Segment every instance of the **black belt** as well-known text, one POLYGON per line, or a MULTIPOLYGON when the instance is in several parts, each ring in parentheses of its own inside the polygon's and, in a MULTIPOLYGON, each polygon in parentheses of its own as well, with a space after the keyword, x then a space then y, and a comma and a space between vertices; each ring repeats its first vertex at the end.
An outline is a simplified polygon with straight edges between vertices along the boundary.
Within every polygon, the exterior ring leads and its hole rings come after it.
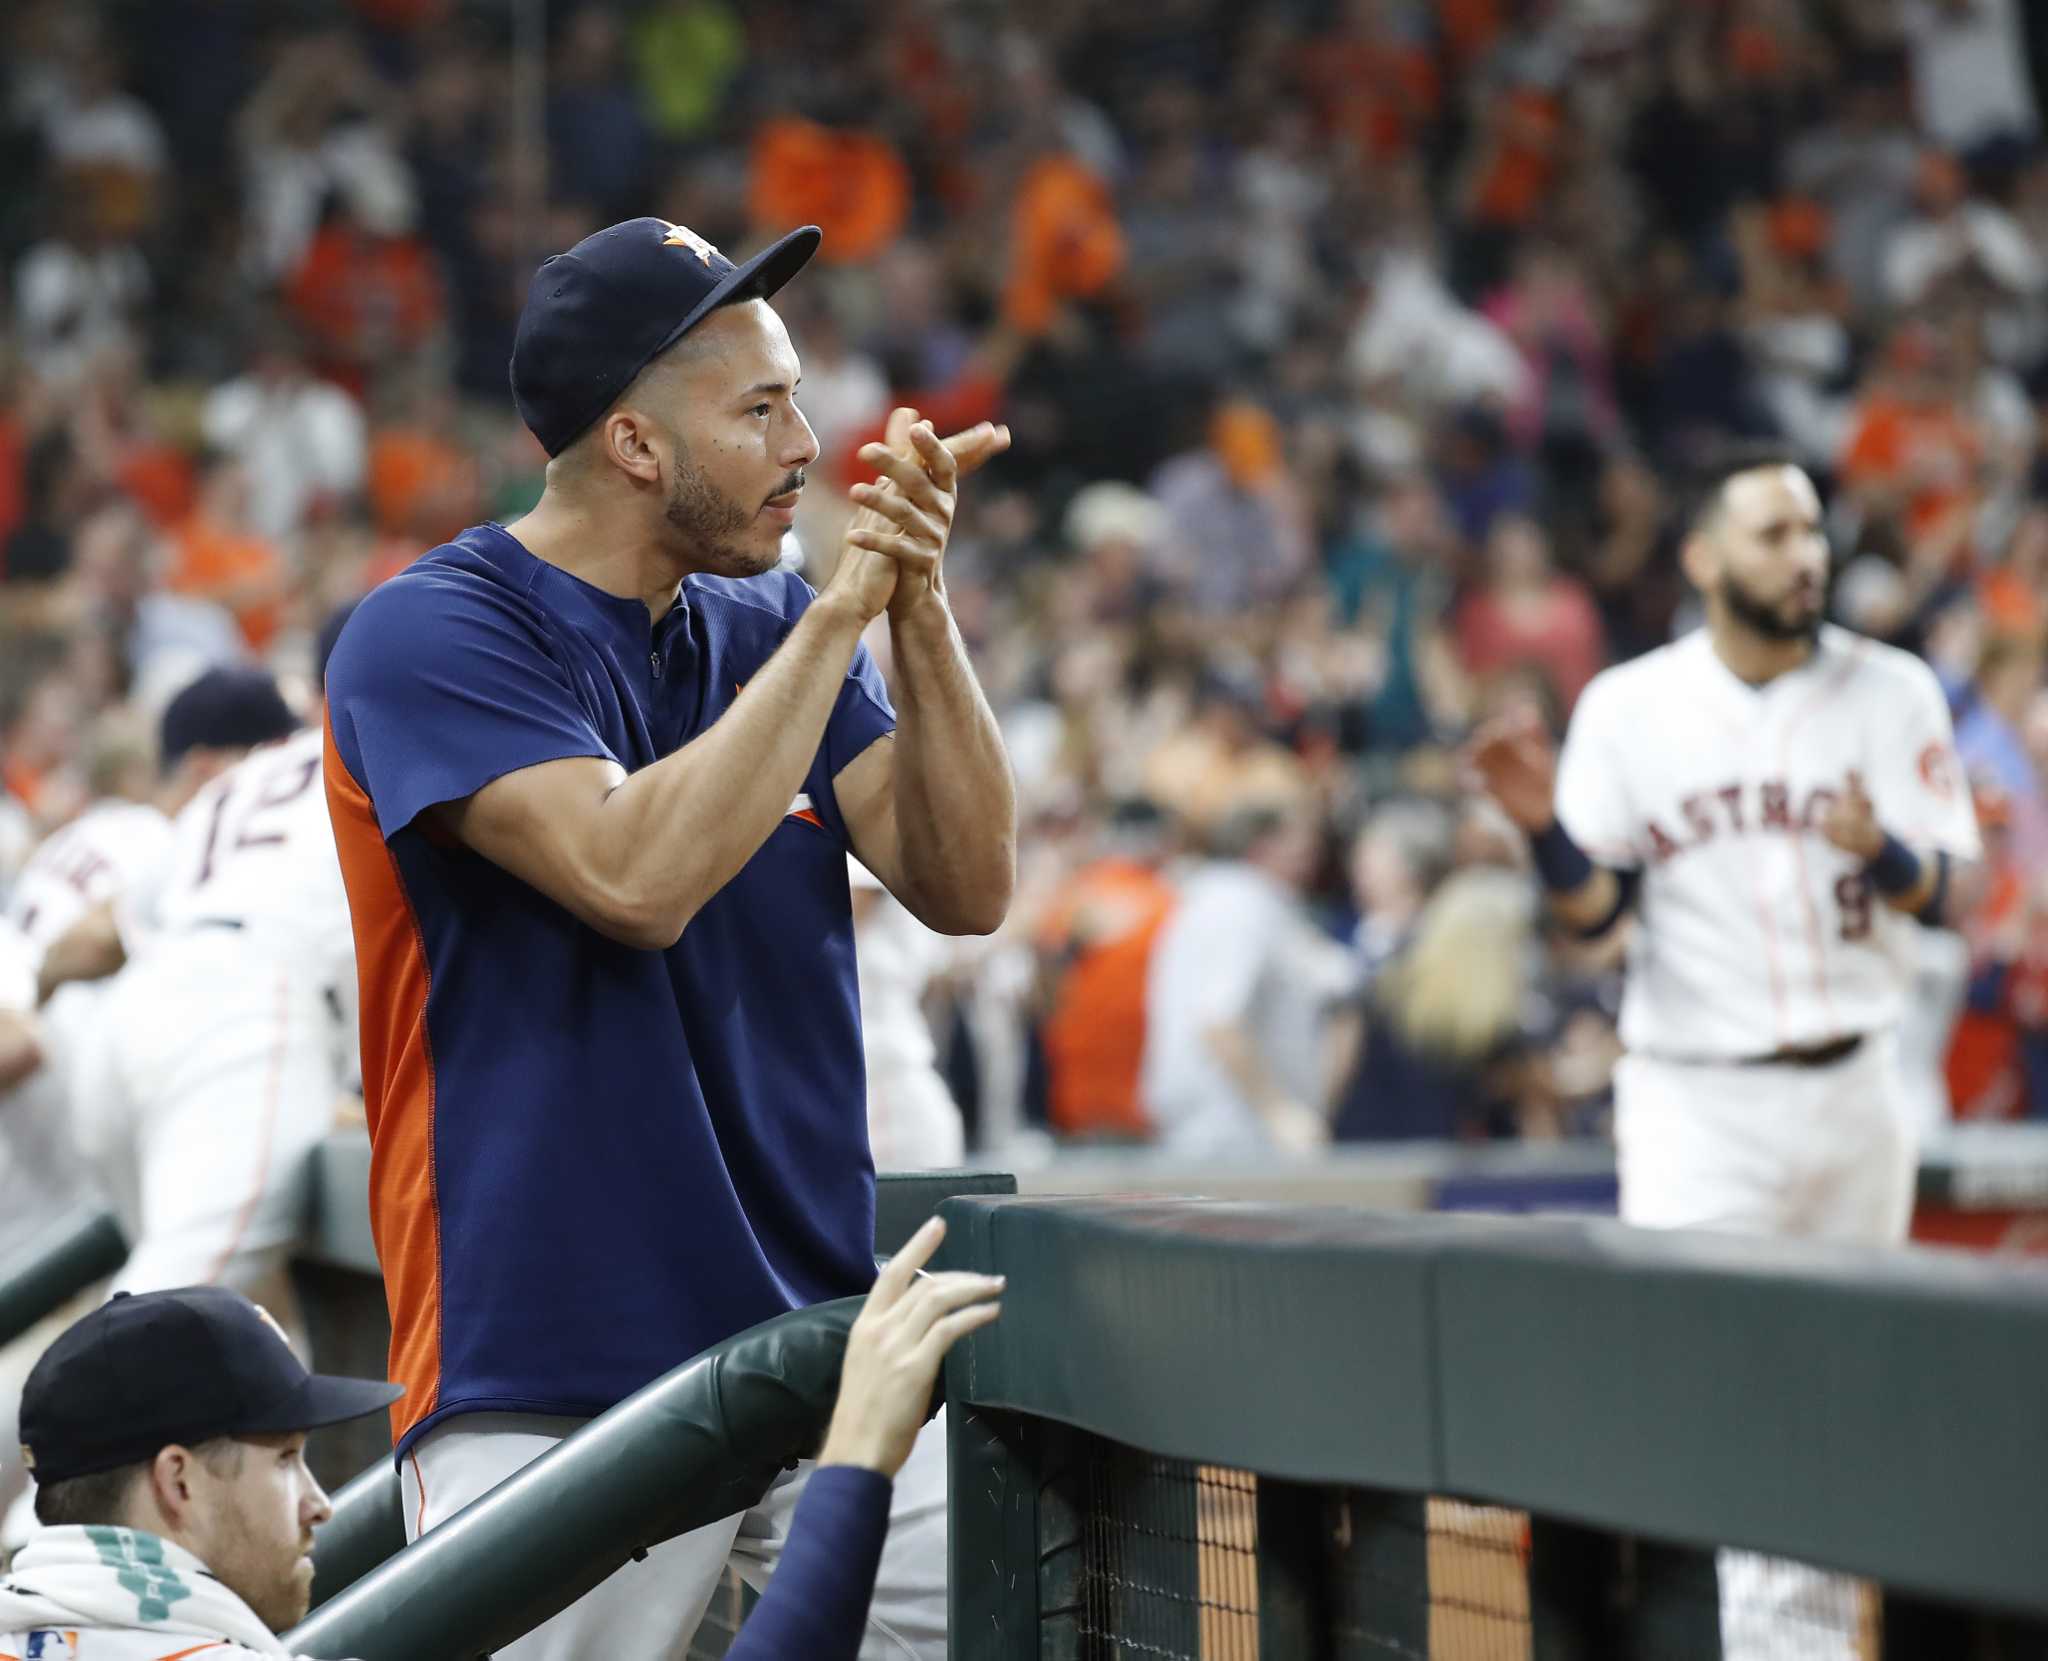
POLYGON ((1829 1067, 1855 1054, 1865 1042, 1865 1035, 1857 1034, 1813 1046, 1785 1048, 1767 1055, 1745 1058, 1738 1065, 1779 1065, 1810 1069, 1829 1067))

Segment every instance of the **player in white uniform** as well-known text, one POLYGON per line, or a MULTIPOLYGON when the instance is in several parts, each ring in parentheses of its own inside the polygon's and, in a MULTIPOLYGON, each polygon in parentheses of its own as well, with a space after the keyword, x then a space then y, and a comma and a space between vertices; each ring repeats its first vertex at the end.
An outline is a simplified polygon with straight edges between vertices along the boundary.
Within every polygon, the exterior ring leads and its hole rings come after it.
MULTIPOLYGON (((1533 720, 1507 721, 1479 735, 1472 756, 1491 793, 1527 833, 1557 917, 1580 935, 1601 935, 1634 906, 1615 1093, 1622 1216, 1644 1226, 1696 1226, 1873 1242, 1904 1239, 1916 1166, 1895 1039, 1914 965, 1910 930, 1938 919, 1964 864, 1979 856, 1975 818, 1943 694, 1931 670, 1911 655, 1821 623, 1829 558, 1815 486, 1797 466, 1751 461, 1716 478, 1683 546, 1684 569, 1706 600, 1705 628, 1594 679, 1574 710, 1561 761, 1533 720)), ((1793 1565, 1728 1553, 1721 1568, 1723 1643, 1731 1661, 1790 1653, 1847 1661, 1854 1656, 1855 1596, 1847 1582, 1793 1565)))
POLYGON ((101 997, 126 954, 115 909, 121 896, 152 884, 172 845, 172 817, 207 783, 245 756, 254 745, 281 737, 298 725, 270 676, 259 670, 221 670, 202 675, 170 701, 160 722, 154 767, 148 749, 122 733, 103 730, 93 764, 94 805, 46 838, 31 855, 9 893, 5 916, 27 942, 40 996, 40 1063, 0 1105, 0 1243, 12 1244, 74 1199, 83 1180, 68 1147, 79 1087, 106 1028, 101 997))
POLYGON ((147 942, 108 992, 105 1053, 111 1111, 79 1122, 80 1149, 107 1184, 135 1246, 115 1285, 136 1291, 192 1283, 227 1283, 278 1307, 284 1254, 300 1223, 297 1178, 305 1156, 330 1126, 336 1102, 351 1074, 353 954, 344 890, 320 784, 321 734, 312 728, 254 754, 202 791, 178 819, 164 877, 153 893, 135 897, 147 942))
POLYGON ((949 942, 920 923, 858 860, 849 857, 871 1150, 876 1171, 935 1169, 960 1166, 965 1154, 962 1115, 937 1067, 937 1047, 922 1004, 932 978, 944 964, 949 942))

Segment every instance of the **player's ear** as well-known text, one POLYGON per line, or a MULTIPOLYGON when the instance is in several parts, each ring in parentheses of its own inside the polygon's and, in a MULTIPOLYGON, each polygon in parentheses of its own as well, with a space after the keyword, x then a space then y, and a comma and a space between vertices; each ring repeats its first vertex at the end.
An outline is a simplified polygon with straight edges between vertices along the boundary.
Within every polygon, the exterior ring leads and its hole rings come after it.
POLYGON ((1695 528, 1686 534, 1680 549, 1681 567, 1690 584, 1704 594, 1713 588, 1720 575, 1720 559, 1713 535, 1705 528, 1695 528))
POLYGON ((640 482, 650 484, 657 482, 663 469, 672 459, 666 452, 659 426, 649 415, 628 405, 622 405, 613 409, 605 418, 597 436, 603 460, 640 482))

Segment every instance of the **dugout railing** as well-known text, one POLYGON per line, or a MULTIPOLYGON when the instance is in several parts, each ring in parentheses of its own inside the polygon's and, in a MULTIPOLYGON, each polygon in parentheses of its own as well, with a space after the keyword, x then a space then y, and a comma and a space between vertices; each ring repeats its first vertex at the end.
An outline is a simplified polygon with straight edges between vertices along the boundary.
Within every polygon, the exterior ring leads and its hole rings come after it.
POLYGON ((1745 1548, 1858 1576, 1851 1632, 1789 1633, 1769 1654, 1972 1660, 2048 1655, 2048 1271, 1947 1250, 1888 1252, 1559 1220, 1502 1220, 1157 1200, 949 1200, 945 1264, 1007 1275, 1004 1317, 950 1357, 952 1653, 975 1661, 1378 1657, 1673 1660, 1722 1655, 1715 1548, 1745 1548))

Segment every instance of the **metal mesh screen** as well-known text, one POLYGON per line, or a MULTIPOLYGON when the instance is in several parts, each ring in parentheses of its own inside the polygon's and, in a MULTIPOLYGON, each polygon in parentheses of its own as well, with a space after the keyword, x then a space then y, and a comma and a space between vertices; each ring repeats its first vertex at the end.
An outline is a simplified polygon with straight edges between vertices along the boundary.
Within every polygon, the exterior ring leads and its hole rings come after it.
POLYGON ((1092 1661, 1135 1656, 1171 1661, 1248 1661, 1291 1655, 1306 1636, 1320 1653, 1433 1661, 1521 1661, 1530 1655, 1527 1520, 1518 1514, 1465 1505, 1266 1483, 1246 1471, 1163 1458, 1094 1437, 1075 1436, 1061 1481, 1075 1514, 1058 1513, 1041 1555, 1072 1559, 1060 1581, 1071 1589, 1045 1610, 1042 1653, 1092 1661))
POLYGON ((1533 1521, 1526 1513, 1449 1499, 1271 1481, 1238 1469, 1171 1459, 1055 1427, 1047 1495, 1040 1500, 1040 1655, 1063 1661, 1290 1661, 1306 1653, 1359 1661, 1533 1661, 1534 1655, 1626 1655, 1644 1661, 1809 1661, 1880 1661, 1879 1600, 1868 1585, 1772 1558, 1684 1551, 1533 1521))

